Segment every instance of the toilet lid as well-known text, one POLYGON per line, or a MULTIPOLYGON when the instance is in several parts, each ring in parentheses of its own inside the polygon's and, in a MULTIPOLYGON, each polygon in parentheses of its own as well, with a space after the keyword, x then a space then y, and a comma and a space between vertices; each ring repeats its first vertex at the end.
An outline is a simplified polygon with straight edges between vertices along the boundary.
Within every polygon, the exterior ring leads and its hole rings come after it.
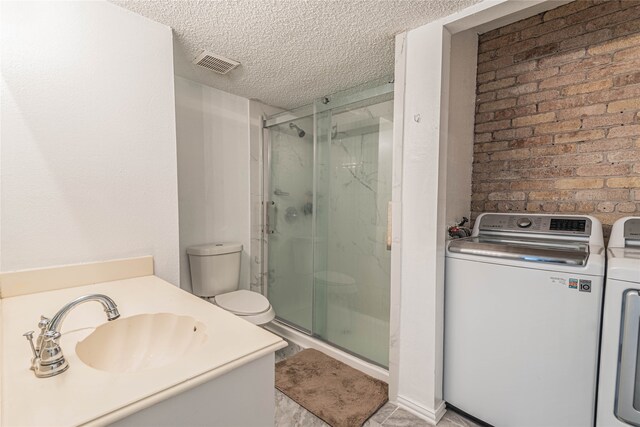
POLYGON ((261 313, 267 311, 270 307, 269 301, 262 295, 256 292, 245 290, 240 290, 216 296, 215 299, 216 304, 225 309, 235 314, 246 315, 261 313))

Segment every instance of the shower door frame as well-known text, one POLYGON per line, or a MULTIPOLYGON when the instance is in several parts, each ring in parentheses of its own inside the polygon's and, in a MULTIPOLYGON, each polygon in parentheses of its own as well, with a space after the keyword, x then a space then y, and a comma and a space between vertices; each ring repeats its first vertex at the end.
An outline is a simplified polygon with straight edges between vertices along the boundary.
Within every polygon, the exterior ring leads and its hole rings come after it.
MULTIPOLYGON (((394 95, 394 81, 359 91, 351 95, 339 96, 334 100, 330 96, 317 99, 312 103, 290 111, 285 111, 268 118, 262 117, 262 186, 261 233, 261 278, 260 285, 263 293, 268 299, 269 263, 269 233, 270 227, 268 215, 268 205, 272 202, 271 193, 271 169, 272 165, 270 127, 307 117, 313 116, 313 206, 317 206, 317 175, 316 161, 317 157, 317 118, 319 114, 336 109, 390 94, 394 95)), ((330 346, 352 355, 376 366, 380 366, 360 355, 324 339, 314 332, 315 313, 312 313, 312 328, 309 330, 279 317, 276 312, 276 321, 299 332, 330 346)), ((316 223, 315 214, 312 223, 312 239, 316 239, 316 223)), ((315 290, 312 294, 311 308, 315 311, 315 290)), ((315 240, 312 246, 313 265, 315 266, 315 240)), ((391 224, 389 220, 388 231, 392 232, 391 224)), ((393 251, 393 247, 389 247, 389 251, 393 251)), ((329 130, 329 139, 332 134, 329 130)), ((390 291, 391 289, 391 276, 390 279, 390 291)), ((392 157, 392 167, 394 162, 392 157)))

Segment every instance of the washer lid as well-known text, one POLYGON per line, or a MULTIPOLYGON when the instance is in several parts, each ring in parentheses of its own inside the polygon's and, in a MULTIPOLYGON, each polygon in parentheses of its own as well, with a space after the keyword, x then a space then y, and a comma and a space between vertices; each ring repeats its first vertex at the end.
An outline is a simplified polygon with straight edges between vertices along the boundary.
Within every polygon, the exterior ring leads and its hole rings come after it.
POLYGON ((222 308, 235 314, 244 315, 251 315, 261 313, 269 310, 270 304, 266 297, 256 292, 245 290, 239 290, 216 296, 215 299, 216 304, 222 308))
POLYGON ((607 278, 640 284, 640 248, 608 248, 608 263, 607 278))

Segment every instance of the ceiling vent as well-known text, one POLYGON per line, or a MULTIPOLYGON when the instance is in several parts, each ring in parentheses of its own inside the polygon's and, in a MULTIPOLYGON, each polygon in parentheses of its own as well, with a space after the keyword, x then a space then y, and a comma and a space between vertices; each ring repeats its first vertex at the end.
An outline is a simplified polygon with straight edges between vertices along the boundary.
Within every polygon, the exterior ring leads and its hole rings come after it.
POLYGON ((211 53, 206 51, 204 51, 194 59, 193 63, 213 71, 220 74, 226 74, 230 71, 237 67, 240 63, 236 61, 217 55, 211 53))

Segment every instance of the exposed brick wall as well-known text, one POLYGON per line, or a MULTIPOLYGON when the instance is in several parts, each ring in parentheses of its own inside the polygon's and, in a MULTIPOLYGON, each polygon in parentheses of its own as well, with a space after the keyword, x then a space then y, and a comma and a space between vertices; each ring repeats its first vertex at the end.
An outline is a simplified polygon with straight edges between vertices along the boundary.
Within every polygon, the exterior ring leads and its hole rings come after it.
POLYGON ((608 225, 624 215, 640 215, 640 0, 604 1, 579 0, 481 35, 479 41, 473 174, 472 213, 474 219, 479 213, 517 211, 592 214, 608 225))

